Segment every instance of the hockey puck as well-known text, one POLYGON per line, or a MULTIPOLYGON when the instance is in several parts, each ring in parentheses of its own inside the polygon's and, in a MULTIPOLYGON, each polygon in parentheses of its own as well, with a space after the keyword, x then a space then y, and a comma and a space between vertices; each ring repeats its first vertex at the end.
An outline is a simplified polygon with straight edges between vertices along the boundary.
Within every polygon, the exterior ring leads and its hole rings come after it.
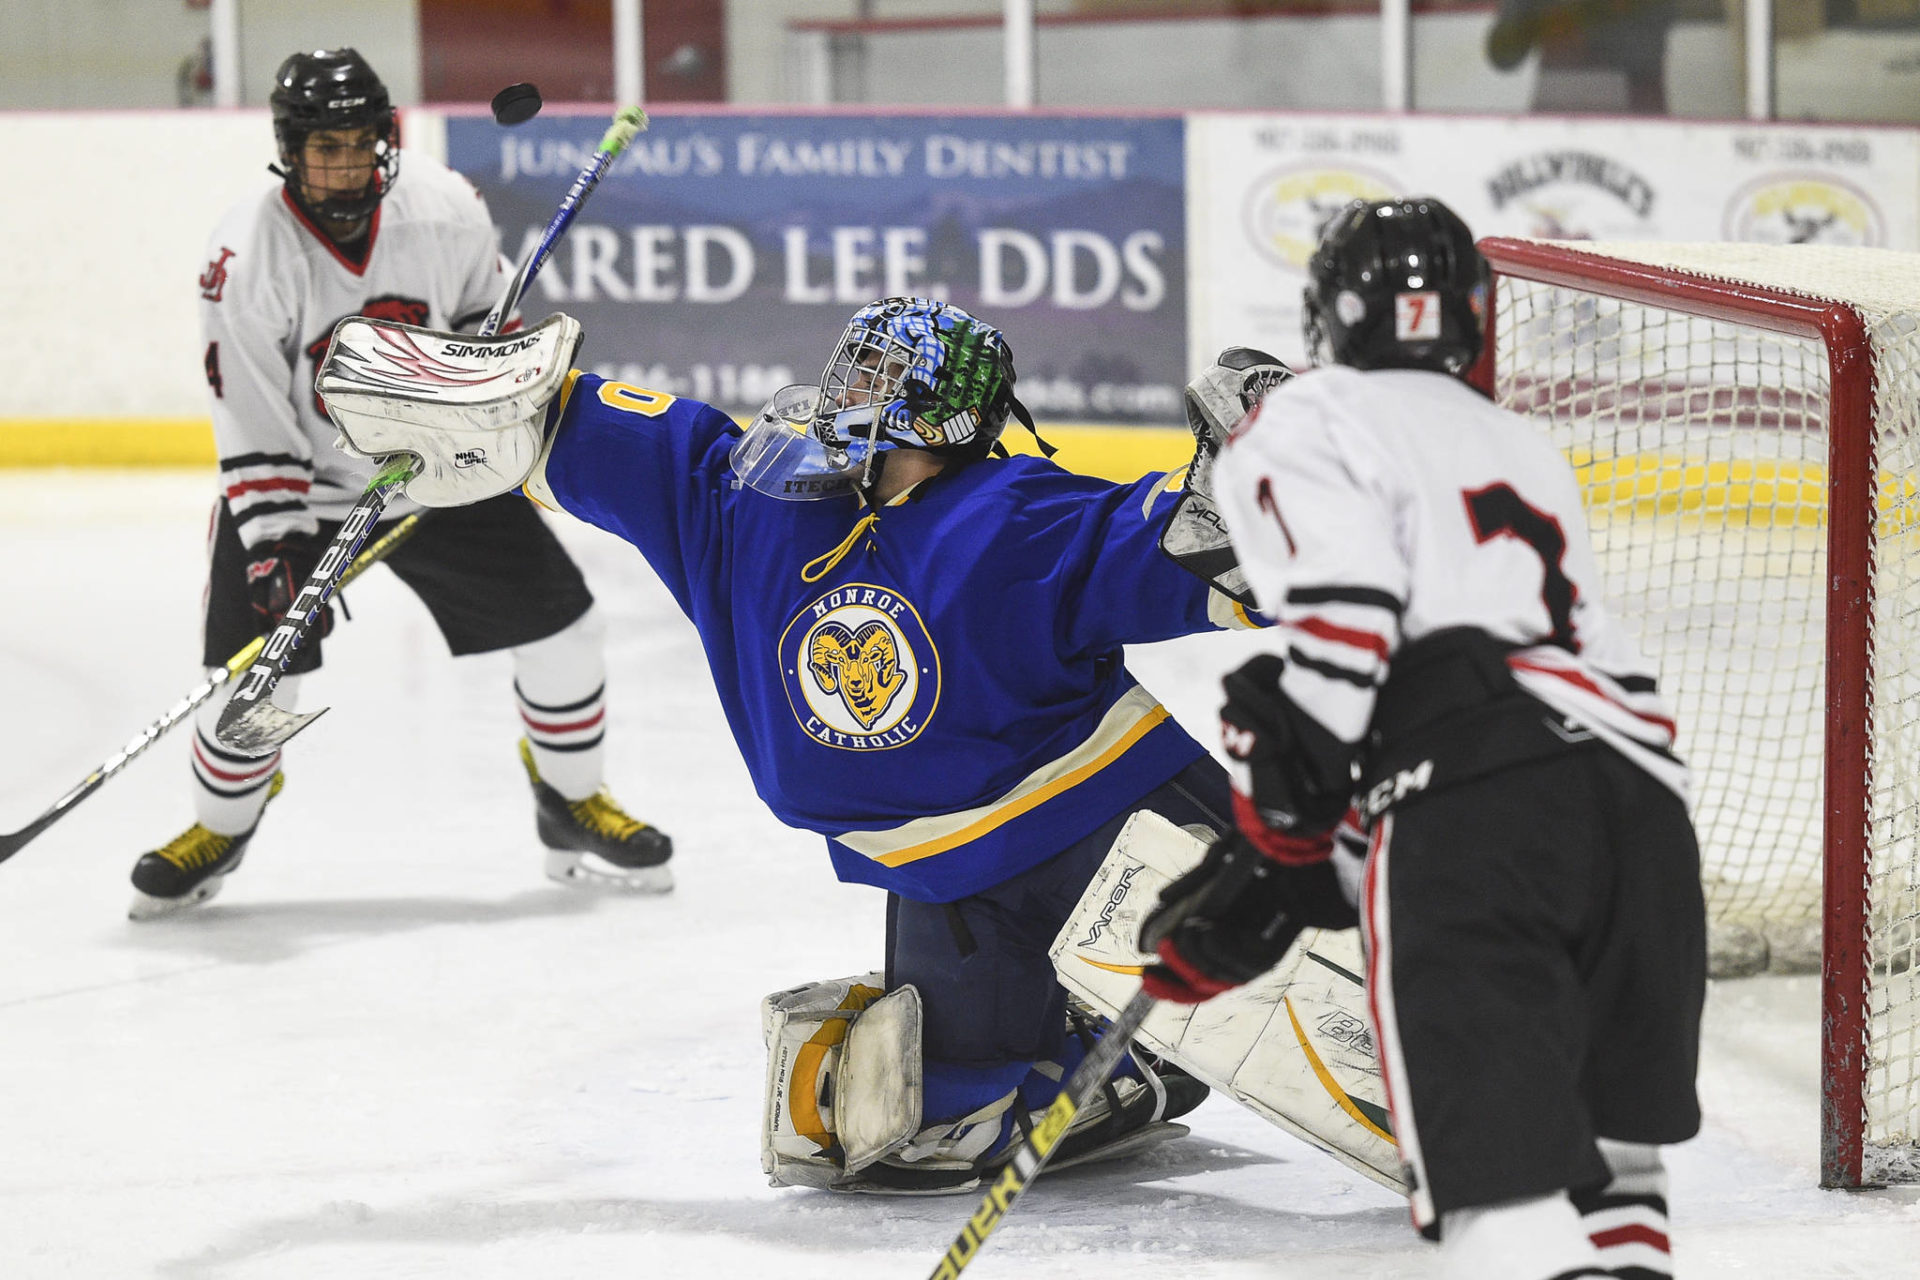
POLYGON ((540 92, 534 84, 522 82, 507 86, 498 92, 491 100, 491 111, 496 122, 504 126, 514 126, 531 119, 539 112, 543 104, 540 92))

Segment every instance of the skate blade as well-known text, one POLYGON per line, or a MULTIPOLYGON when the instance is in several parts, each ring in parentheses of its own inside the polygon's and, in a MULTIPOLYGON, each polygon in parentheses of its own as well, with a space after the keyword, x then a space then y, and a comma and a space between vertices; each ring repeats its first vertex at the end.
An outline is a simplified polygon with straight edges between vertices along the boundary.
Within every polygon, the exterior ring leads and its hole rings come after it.
POLYGON ((1047 1167, 1050 1171, 1058 1171, 1127 1157, 1165 1141, 1185 1136, 1191 1132, 1189 1126, 1180 1123, 1163 1121, 1153 1123, 1127 1134, 1112 1142, 1095 1148, 1078 1156, 1051 1161, 1047 1167))
POLYGON ((884 1185, 860 1179, 835 1184, 827 1189, 834 1194, 849 1194, 920 1198, 948 1196, 970 1193, 978 1193, 982 1184, 981 1179, 975 1178, 968 1181, 939 1187, 905 1188, 884 1185))
POLYGON ((668 865, 626 869, 576 851, 547 850, 544 873, 550 880, 568 887, 604 893, 653 895, 672 891, 675 881, 668 865))
POLYGON ((128 911, 128 919, 135 921, 158 919, 177 914, 212 898, 219 893, 225 878, 223 874, 209 878, 182 896, 172 898, 156 897, 136 890, 128 911))

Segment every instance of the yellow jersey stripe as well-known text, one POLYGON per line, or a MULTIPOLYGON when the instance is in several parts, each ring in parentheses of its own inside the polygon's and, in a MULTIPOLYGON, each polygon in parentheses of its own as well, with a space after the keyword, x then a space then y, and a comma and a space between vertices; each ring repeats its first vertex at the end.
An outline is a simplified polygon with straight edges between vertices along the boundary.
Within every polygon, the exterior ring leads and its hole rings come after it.
POLYGON ((1111 707, 1096 733, 1082 746, 1037 770, 1000 800, 956 813, 917 819, 887 831, 849 832, 837 838, 842 844, 886 866, 896 867, 943 853, 981 837, 1081 783, 1115 761, 1156 726, 1169 718, 1169 712, 1137 685, 1111 707))

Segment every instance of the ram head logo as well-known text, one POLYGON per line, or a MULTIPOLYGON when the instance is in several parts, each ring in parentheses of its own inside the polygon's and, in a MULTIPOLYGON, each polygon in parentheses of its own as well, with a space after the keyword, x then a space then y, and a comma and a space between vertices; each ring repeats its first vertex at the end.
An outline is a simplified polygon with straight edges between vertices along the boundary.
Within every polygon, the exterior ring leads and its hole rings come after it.
POLYGON ((810 645, 809 662, 812 675, 824 693, 838 693, 848 710, 864 729, 873 729, 908 678, 900 669, 899 650, 891 630, 880 621, 868 621, 855 632, 836 622, 826 622, 814 632, 810 645))

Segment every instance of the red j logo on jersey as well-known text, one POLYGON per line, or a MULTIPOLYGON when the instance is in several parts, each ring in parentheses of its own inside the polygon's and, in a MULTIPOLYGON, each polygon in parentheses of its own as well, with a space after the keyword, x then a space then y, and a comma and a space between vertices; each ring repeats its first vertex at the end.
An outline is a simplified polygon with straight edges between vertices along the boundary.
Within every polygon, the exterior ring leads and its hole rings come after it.
POLYGON ((228 281, 229 275, 226 264, 234 255, 233 251, 223 245, 217 257, 211 261, 198 280, 203 299, 214 302, 221 301, 225 285, 228 281))

